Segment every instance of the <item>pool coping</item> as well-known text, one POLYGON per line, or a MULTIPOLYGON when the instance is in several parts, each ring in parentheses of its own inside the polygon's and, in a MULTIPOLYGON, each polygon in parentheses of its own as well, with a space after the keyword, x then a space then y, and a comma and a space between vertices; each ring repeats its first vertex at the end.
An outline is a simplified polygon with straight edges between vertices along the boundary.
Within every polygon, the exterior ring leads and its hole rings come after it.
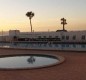
POLYGON ((0 70, 6 70, 6 71, 10 70, 8 71, 13 70, 26 70, 39 69, 51 67, 61 64, 65 61, 65 58, 61 56, 53 54, 47 54, 43 53, 45 54, 41 53, 43 54, 37 53, 39 54, 16 54, 4 55, 0 55, 0 58, 7 57, 20 56, 35 55, 38 55, 51 56, 56 58, 60 60, 59 61, 58 63, 54 63, 50 65, 39 66, 34 68, 33 67, 31 68, 32 67, 28 68, 14 68, 16 69, 12 68, 0 68, 0 70))

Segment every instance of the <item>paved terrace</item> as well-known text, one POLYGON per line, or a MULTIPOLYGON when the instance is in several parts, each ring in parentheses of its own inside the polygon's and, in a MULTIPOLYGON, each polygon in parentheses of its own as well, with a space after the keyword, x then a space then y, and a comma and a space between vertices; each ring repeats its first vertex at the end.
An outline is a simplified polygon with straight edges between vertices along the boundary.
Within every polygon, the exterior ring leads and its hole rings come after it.
POLYGON ((9 70, 11 71, 7 70, 6 71, 4 70, 0 70, 0 80, 86 80, 86 52, 69 52, 53 51, 49 51, 33 50, 22 50, 10 49, 12 50, 6 49, 0 49, 0 55, 4 55, 15 54, 25 54, 34 53, 38 53, 42 54, 40 53, 52 54, 59 55, 65 57, 66 60, 62 64, 46 68, 37 69, 29 70, 9 70))

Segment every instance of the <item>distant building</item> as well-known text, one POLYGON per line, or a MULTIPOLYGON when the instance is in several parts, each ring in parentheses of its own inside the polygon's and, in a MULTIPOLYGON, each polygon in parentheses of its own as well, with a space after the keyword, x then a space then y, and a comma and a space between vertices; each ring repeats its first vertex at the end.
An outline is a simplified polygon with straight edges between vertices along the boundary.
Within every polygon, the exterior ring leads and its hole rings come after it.
MULTIPOLYGON (((9 33, 9 35, 7 36, 2 37, 5 39, 3 39, 5 41, 36 41, 34 42, 41 41, 46 41, 61 42, 86 42, 86 31, 64 31, 60 30, 62 31, 50 32, 21 32, 18 30, 10 30, 9 33)), ((1 36, 0 38, 0 40, 2 40, 1 37, 2 38, 1 36)))

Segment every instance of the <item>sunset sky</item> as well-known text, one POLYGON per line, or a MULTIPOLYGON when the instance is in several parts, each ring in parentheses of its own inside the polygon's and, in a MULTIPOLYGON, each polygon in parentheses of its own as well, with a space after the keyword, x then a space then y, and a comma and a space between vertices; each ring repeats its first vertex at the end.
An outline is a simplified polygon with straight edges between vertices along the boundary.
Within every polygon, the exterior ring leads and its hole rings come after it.
POLYGON ((25 15, 27 11, 32 11, 36 14, 35 15, 32 19, 33 29, 35 31, 55 31, 59 29, 62 29, 62 25, 59 23, 61 23, 60 19, 64 17, 65 18, 67 19, 67 23, 69 23, 64 27, 68 30, 86 30, 86 0, 0 0, 0 31, 6 31, 10 30, 15 29, 23 31, 30 31, 30 29, 29 18, 25 15))

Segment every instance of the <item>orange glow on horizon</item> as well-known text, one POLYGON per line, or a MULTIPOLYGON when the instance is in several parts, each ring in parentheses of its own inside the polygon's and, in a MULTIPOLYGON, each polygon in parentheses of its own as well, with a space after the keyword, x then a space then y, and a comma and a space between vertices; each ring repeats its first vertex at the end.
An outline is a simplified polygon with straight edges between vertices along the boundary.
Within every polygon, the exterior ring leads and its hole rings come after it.
POLYGON ((78 0, 78 2, 77 4, 77 0, 64 0, 66 1, 62 0, 35 0, 37 1, 31 0, 0 0, 0 11, 1 9, 0 16, 0 31, 7 31, 16 29, 22 31, 26 31, 30 32, 31 29, 30 28, 29 18, 25 15, 27 13, 25 12, 31 11, 35 13, 35 15, 32 19, 33 30, 36 31, 46 31, 50 30, 51 31, 55 31, 61 29, 62 29, 62 25, 59 23, 61 23, 60 19, 64 17, 66 20, 67 18, 67 23, 68 23, 65 27, 65 29, 70 30, 86 30, 86 4, 85 6, 86 0, 78 0))

